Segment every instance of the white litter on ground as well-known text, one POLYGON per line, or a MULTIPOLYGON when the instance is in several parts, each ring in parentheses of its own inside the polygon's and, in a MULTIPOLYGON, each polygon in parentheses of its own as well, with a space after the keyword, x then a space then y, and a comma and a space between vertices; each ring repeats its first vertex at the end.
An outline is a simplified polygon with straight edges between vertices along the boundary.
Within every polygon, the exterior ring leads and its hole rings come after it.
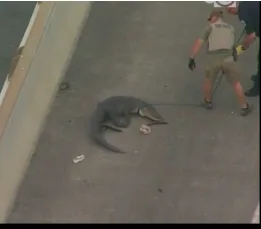
POLYGON ((151 128, 148 126, 143 124, 140 128, 140 132, 144 134, 150 134, 151 132, 151 128))
POLYGON ((77 157, 73 159, 73 162, 76 164, 84 160, 85 156, 83 155, 79 155, 81 156, 77 156, 77 157))

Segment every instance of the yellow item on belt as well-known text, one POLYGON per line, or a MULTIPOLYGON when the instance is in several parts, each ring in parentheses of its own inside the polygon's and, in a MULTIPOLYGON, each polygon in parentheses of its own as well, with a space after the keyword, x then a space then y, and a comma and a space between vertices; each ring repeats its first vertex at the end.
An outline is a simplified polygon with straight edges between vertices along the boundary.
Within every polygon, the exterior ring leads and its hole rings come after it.
POLYGON ((242 45, 240 45, 236 47, 237 56, 238 55, 239 55, 243 52, 245 51, 242 49, 242 45))

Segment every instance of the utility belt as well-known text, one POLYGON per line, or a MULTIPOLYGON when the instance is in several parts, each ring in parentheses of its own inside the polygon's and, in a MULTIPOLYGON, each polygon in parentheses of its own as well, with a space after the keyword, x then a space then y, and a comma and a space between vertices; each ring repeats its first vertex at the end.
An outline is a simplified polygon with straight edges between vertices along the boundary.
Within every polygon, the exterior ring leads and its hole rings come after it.
POLYGON ((220 49, 208 51, 208 55, 216 55, 220 54, 220 55, 224 54, 225 56, 225 54, 233 56, 234 61, 237 61, 237 52, 234 46, 232 49, 220 49))
POLYGON ((231 50, 233 49, 218 49, 214 50, 210 50, 209 49, 208 54, 226 54, 227 52, 227 54, 231 53, 231 55, 233 51, 231 50))

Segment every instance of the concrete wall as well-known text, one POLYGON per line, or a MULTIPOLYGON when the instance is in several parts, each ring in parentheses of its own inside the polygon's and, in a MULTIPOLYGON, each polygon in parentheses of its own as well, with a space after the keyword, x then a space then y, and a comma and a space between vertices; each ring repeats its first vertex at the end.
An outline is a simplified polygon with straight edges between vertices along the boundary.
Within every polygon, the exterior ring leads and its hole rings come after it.
POLYGON ((57 86, 61 80, 72 55, 83 25, 88 18, 91 2, 41 2, 38 12, 27 40, 22 52, 10 79, 9 86, 0 108, 0 223, 4 222, 9 213, 21 180, 28 165, 36 144, 52 99, 56 92, 57 86))

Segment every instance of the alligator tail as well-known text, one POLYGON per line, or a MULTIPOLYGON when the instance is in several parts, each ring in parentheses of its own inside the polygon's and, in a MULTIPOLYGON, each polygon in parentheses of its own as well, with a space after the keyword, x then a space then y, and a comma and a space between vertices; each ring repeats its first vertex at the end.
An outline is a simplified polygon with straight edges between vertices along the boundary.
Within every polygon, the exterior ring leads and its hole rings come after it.
POLYGON ((102 133, 95 133, 97 134, 93 134, 92 137, 97 143, 110 150, 116 153, 127 153, 118 148, 112 145, 105 140, 101 134, 102 133))
POLYGON ((125 153, 125 152, 112 145, 106 141, 103 137, 102 133, 103 128, 106 127, 114 130, 115 131, 121 132, 121 130, 110 126, 102 123, 104 119, 105 114, 104 110, 100 107, 96 108, 98 109, 92 114, 90 125, 91 123, 90 137, 96 142, 102 146, 114 152, 119 153, 125 153))

